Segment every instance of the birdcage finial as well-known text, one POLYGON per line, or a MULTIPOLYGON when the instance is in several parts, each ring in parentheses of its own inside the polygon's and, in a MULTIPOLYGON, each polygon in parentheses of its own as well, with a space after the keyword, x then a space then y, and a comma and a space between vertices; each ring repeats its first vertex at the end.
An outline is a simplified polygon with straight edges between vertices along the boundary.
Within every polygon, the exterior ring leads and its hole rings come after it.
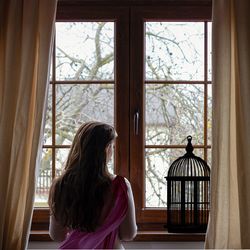
POLYGON ((188 155, 192 155, 193 153, 193 148, 194 150, 192 143, 191 144, 192 139, 192 136, 190 135, 188 136, 187 137, 188 143, 186 147, 186 151, 188 155))

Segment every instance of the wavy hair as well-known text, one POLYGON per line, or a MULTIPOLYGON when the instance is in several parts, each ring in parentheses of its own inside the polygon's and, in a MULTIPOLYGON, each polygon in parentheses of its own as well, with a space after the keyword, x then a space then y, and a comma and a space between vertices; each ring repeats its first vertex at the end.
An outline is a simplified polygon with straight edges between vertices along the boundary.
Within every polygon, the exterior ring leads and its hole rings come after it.
POLYGON ((74 138, 65 166, 64 170, 62 175, 54 180, 50 189, 49 199, 48 201, 51 213, 61 225, 68 228, 91 232, 96 230, 100 222, 101 213, 104 206, 105 196, 111 189, 111 181, 108 175, 107 170, 106 147, 116 138, 116 133, 113 127, 104 123, 96 122, 89 122, 83 124, 78 130, 74 138))

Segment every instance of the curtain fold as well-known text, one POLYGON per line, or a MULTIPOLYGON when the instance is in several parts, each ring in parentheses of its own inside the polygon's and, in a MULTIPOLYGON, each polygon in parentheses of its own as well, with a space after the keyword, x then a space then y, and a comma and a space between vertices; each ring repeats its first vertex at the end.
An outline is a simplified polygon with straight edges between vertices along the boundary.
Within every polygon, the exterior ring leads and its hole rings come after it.
POLYGON ((211 208, 208 228, 205 245, 206 248, 222 248, 229 249, 250 248, 250 141, 250 44, 250 0, 218 0, 213 2, 212 45, 213 57, 212 61, 213 75, 213 121, 212 152, 211 191, 211 208))
POLYGON ((25 249, 27 245, 32 214, 35 189, 36 167, 39 162, 39 149, 41 152, 41 147, 48 86, 48 81, 49 63, 52 46, 54 29, 54 25, 57 0, 3 0, 0 4, 0 108, 0 200, 1 207, 0 220, 0 249, 25 249))

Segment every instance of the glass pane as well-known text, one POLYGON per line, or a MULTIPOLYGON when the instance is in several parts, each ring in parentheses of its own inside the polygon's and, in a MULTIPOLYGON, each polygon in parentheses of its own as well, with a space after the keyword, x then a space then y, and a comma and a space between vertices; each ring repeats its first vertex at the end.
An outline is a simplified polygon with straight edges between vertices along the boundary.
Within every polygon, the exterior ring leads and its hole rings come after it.
MULTIPOLYGON (((145 199, 146 203, 146 207, 167 207, 167 182, 165 178, 167 175, 170 166, 173 162, 175 160, 186 153, 186 149, 164 149, 158 148, 156 149, 146 149, 145 154, 145 164, 146 190, 145 199)), ((200 157, 203 157, 203 149, 194 149, 194 154, 200 157)))
POLYGON ((35 206, 38 207, 47 207, 48 205, 47 203, 48 199, 49 191, 52 181, 52 149, 43 149, 42 154, 42 159, 41 164, 39 170, 39 174, 37 180, 36 190, 35 199, 35 206))
POLYGON ((207 130, 208 136, 208 145, 211 145, 212 141, 212 86, 210 83, 208 86, 208 122, 207 120, 208 124, 207 123, 208 132, 207 130))
POLYGON ((52 69, 53 57, 53 52, 51 58, 50 63, 50 67, 49 76, 49 80, 52 81, 53 67, 52 69))
POLYGON ((204 22, 146 22, 146 80, 158 80, 162 79, 167 80, 204 80, 204 22))
POLYGON ((56 80, 101 80, 114 79, 114 22, 58 22, 56 25, 56 80))
POLYGON ((103 122, 114 125, 114 84, 64 84, 66 85, 61 84, 56 86, 56 145, 70 145, 77 130, 82 123, 89 121, 97 120, 103 122))
POLYGON ((207 156, 208 160, 207 158, 207 163, 211 170, 212 164, 212 150, 210 149, 207 150, 207 154, 208 158, 207 156))
POLYGON ((45 117, 46 121, 45 120, 44 137, 44 145, 52 145, 52 86, 53 85, 49 84, 49 88, 47 104, 47 108, 45 117))
POLYGON ((65 165, 70 149, 71 148, 63 148, 59 149, 56 149, 56 161, 55 168, 56 166, 56 171, 55 175, 58 176, 60 176, 65 165))
MULTIPOLYGON (((56 150, 56 176, 60 176, 61 175, 65 165, 66 161, 67 160, 70 149, 71 148, 61 148, 56 150)), ((114 153, 110 161, 107 165, 109 172, 113 174, 114 172, 114 153)))
POLYGON ((210 22, 208 22, 208 80, 211 81, 212 79, 212 23, 210 22))
POLYGON ((109 173, 114 174, 114 154, 115 150, 113 148, 113 154, 110 161, 107 163, 107 168, 109 172, 109 173))
POLYGON ((193 144, 203 144, 204 142, 204 86, 200 84, 146 84, 146 145, 157 145, 165 144, 169 145, 173 144, 178 145, 186 143, 186 137, 190 134, 193 138, 193 144))

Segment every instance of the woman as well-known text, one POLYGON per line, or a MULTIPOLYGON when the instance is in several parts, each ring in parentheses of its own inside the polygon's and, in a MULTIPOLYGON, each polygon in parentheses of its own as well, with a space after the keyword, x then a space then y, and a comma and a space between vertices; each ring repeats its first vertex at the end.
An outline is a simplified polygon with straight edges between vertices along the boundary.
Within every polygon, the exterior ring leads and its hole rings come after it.
POLYGON ((135 219, 135 212, 133 196, 129 181, 122 177, 113 175, 108 172, 107 165, 112 156, 112 149, 116 134, 115 130, 112 126, 98 122, 89 122, 82 125, 78 130, 73 141, 71 149, 68 156, 63 174, 53 182, 50 190, 49 201, 49 205, 51 213, 50 220, 50 235, 53 240, 62 242, 60 246, 61 249, 68 249, 85 248, 92 249, 115 248, 124 248, 119 240, 131 240, 135 237, 137 229, 135 219))

